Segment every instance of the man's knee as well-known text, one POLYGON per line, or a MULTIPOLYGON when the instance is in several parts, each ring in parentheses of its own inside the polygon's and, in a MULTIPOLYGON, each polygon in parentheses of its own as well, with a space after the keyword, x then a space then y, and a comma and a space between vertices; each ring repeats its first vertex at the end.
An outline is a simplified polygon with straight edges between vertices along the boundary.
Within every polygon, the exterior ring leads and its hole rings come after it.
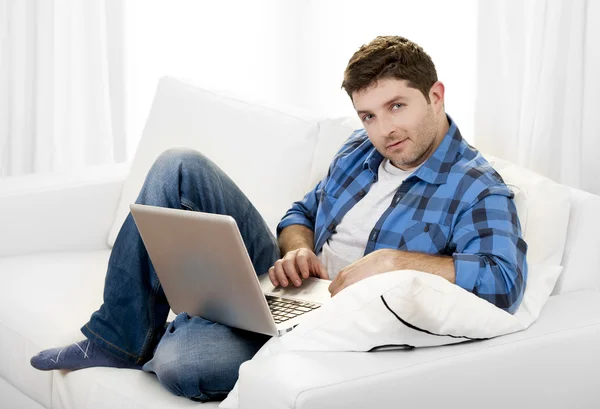
POLYGON ((186 314, 180 314, 174 322, 170 323, 158 347, 152 360, 145 366, 143 370, 154 372, 161 383, 174 394, 196 400, 208 400, 223 399, 233 387, 237 379, 239 367, 243 361, 250 359, 260 345, 253 345, 254 339, 240 339, 234 335, 237 331, 202 319, 198 317, 191 317, 186 314))
POLYGON ((197 179, 205 176, 214 174, 214 164, 204 155, 200 152, 189 148, 172 148, 165 151, 156 158, 146 177, 146 185, 153 189, 157 189, 161 190, 163 186, 178 186, 180 181, 184 175, 191 176, 197 179))
POLYGON ((185 397, 191 399, 204 401, 222 398, 227 394, 230 389, 224 391, 207 389, 204 385, 210 375, 211 366, 199 361, 189 360, 182 356, 169 360, 164 359, 159 356, 157 365, 153 369, 160 383, 175 395, 185 397))
POLYGON ((158 156, 153 165, 152 170, 161 169, 177 169, 183 166, 203 167, 210 163, 207 157, 200 152, 196 150, 188 148, 172 148, 165 151, 158 156))
POLYGON ((173 347, 172 351, 159 350, 151 362, 153 366, 143 368, 155 373, 160 383, 175 395, 186 397, 190 399, 204 401, 219 399, 223 399, 232 388, 238 376, 234 378, 226 372, 231 369, 222 365, 219 359, 210 360, 201 358, 197 355, 187 356, 182 354, 182 350, 173 347))

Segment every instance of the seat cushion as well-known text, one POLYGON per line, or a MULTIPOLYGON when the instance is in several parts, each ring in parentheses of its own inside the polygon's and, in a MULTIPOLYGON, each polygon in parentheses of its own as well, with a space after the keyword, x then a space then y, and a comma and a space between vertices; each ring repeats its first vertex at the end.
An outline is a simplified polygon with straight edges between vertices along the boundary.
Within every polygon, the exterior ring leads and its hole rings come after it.
POLYGON ((273 108, 240 100, 183 83, 172 78, 163 78, 159 84, 143 135, 133 160, 130 174, 125 184, 109 239, 109 246, 113 245, 119 230, 129 211, 129 204, 134 203, 144 182, 147 173, 156 158, 165 150, 175 147, 186 147, 199 150, 224 170, 249 198, 257 208, 273 231, 280 219, 293 201, 303 198, 309 178, 318 132, 318 122, 309 113, 289 108, 273 108))
POLYGON ((183 397, 179 397, 172 394, 158 382, 157 378, 152 374, 137 370, 106 368, 90 368, 85 370, 67 373, 56 373, 53 390, 53 409, 85 409, 110 408, 163 409, 194 408, 209 409, 218 407, 220 402, 210 402, 202 404, 183 397))
POLYGON ((84 336, 78 331, 101 302, 104 277, 109 252, 107 250, 87 253, 53 253, 5 258, 0 258, 0 278, 4 284, 0 287, 0 337, 3 346, 0 350, 0 376, 30 397, 45 406, 50 407, 51 402, 52 372, 37 371, 30 366, 29 359, 40 350, 80 340, 84 336))
POLYGON ((0 377, 0 403, 1 407, 5 408, 16 409, 44 409, 44 407, 24 394, 6 381, 0 377))
POLYGON ((94 368, 68 373, 55 371, 45 372, 34 370, 29 363, 31 356, 43 349, 71 343, 83 339, 79 329, 101 304, 109 250, 82 253, 52 253, 6 258, 0 258, 0 278, 4 284, 0 288, 0 377, 32 399, 46 407, 74 408, 81 409, 88 407, 133 407, 137 408, 172 407, 189 407, 193 402, 172 395, 158 383, 154 375, 135 370, 107 368, 94 368))

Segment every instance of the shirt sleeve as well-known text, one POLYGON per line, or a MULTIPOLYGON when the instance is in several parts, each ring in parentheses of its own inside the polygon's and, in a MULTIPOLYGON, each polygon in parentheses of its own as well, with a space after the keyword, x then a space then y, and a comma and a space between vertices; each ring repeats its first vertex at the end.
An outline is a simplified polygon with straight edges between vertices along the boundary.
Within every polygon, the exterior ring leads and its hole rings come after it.
POLYGON ((481 198, 458 218, 451 241, 456 278, 456 284, 510 313, 514 313, 520 304, 525 287, 527 275, 527 266, 526 259, 527 245, 522 238, 521 229, 513 199, 505 194, 492 193, 488 191, 489 194, 480 195, 481 198))
POLYGON ((277 227, 277 234, 278 238, 283 228, 296 224, 303 225, 314 231, 315 229, 315 221, 321 188, 326 182, 328 176, 315 185, 315 188, 307 193, 302 200, 294 202, 291 207, 282 218, 277 227))
POLYGON ((321 193, 323 188, 327 183, 339 159, 345 155, 351 152, 359 145, 369 138, 363 128, 353 132, 340 148, 332 160, 327 174, 313 189, 306 194, 302 200, 294 202, 291 207, 282 218, 277 227, 277 237, 285 227, 295 224, 303 225, 315 231, 315 222, 321 193))

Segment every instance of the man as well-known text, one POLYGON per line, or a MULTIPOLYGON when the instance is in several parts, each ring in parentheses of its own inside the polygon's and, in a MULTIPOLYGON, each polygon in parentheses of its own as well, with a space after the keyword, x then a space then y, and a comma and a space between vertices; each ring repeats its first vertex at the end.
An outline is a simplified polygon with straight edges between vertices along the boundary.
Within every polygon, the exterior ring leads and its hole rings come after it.
MULTIPOLYGON (((523 241, 512 193, 482 156, 463 140, 456 125, 444 110, 444 85, 438 81, 435 67, 429 56, 417 45, 402 37, 379 37, 355 52, 346 69, 342 86, 347 91, 365 128, 352 134, 331 162, 328 174, 303 200, 294 203, 277 227, 278 241, 272 236, 260 215, 234 183, 215 165, 197 152, 185 150, 169 150, 159 157, 149 172, 136 203, 231 215, 236 220, 257 273, 267 272, 275 285, 299 287, 307 276, 333 279, 330 289, 332 296, 368 276, 393 270, 412 269, 437 274, 511 313, 515 311, 521 301, 527 276, 526 245, 523 241)), ((253 356, 268 337, 181 314, 165 327, 169 306, 130 214, 122 227, 110 257, 102 306, 81 330, 88 339, 69 346, 43 351, 30 360, 37 369, 79 369, 94 366, 141 368, 156 374, 161 383, 175 394, 202 401, 223 398, 234 385, 240 364, 253 356)))

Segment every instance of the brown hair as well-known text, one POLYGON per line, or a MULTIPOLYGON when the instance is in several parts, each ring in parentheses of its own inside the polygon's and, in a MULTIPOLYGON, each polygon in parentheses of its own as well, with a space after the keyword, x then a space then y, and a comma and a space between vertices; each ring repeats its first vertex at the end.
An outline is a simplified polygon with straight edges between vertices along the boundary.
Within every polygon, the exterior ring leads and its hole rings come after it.
POLYGON ((352 100, 352 93, 359 90, 363 90, 381 79, 393 78, 408 81, 408 86, 420 90, 430 104, 429 93, 432 86, 437 80, 437 75, 434 63, 429 55, 417 44, 403 37, 397 36, 378 36, 368 44, 360 47, 351 58, 345 70, 342 86, 352 100))

